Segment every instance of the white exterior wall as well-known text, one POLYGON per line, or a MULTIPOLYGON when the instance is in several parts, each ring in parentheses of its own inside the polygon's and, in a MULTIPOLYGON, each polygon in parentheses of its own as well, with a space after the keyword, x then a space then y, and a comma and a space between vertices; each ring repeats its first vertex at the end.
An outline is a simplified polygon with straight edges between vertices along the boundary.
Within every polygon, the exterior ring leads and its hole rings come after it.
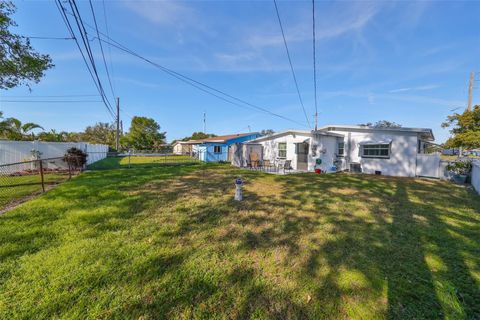
POLYGON ((369 132, 350 130, 349 132, 345 131, 332 131, 345 135, 345 161, 352 163, 360 163, 364 173, 374 174, 377 171, 381 171, 383 175, 416 177, 416 162, 418 137, 416 133, 402 132, 389 132, 385 131, 369 132), (386 159, 382 158, 369 158, 361 157, 361 143, 368 141, 384 141, 391 140, 390 157, 386 159))
MULTIPOLYGON (((308 139, 309 144, 311 136, 307 134, 290 133, 285 135, 273 138, 269 140, 257 142, 263 146, 263 160, 269 160, 275 164, 279 162, 279 160, 284 160, 278 158, 278 143, 286 142, 287 146, 287 151, 286 160, 291 160, 292 169, 297 170, 297 157, 295 147, 295 143, 299 143, 303 142, 308 139)), ((309 169, 310 171, 311 154, 311 148, 309 148, 309 155, 308 157, 309 169)))
POLYGON ((182 153, 183 148, 182 144, 178 143, 174 145, 173 149, 173 153, 177 155, 181 155, 182 153))
POLYGON ((471 179, 471 183, 475 190, 480 194, 480 161, 478 160, 477 160, 473 162, 472 175, 471 179))
POLYGON ((342 138, 332 136, 318 135, 314 135, 313 141, 314 147, 316 146, 315 154, 313 156, 310 150, 309 157, 309 163, 308 170, 312 172, 315 168, 316 160, 319 157, 322 161, 321 165, 316 167, 321 169, 323 173, 324 172, 333 172, 332 168, 336 159, 337 149, 338 142, 342 141, 342 138))

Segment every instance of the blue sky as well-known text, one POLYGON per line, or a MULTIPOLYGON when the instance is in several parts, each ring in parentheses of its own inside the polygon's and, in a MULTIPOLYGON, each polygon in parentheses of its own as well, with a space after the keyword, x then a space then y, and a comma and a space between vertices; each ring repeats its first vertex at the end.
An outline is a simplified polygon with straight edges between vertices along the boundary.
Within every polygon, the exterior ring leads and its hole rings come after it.
MULTIPOLYGON (((466 105, 469 71, 480 71, 480 29, 478 25, 480 2, 473 1, 465 2, 398 2, 382 1, 376 2, 320 1, 316 3, 317 61, 319 124, 355 124, 387 119, 407 126, 432 128, 439 143, 448 138, 448 131, 439 127, 452 108, 466 105)), ((305 123, 288 63, 272 1, 105 1, 109 33, 111 37, 158 63, 238 97, 299 122, 305 123)), ((168 140, 184 137, 203 128, 202 113, 207 112, 207 131, 219 134, 252 131, 270 128, 277 131, 301 126, 263 113, 230 105, 189 86, 134 57, 112 48, 106 54, 116 93, 120 97, 125 130, 129 124, 129 116, 140 115, 154 118, 167 133, 168 140)), ((78 131, 98 121, 112 121, 102 103, 14 103, 1 100, 50 99, 35 97, 53 95, 85 95, 97 93, 74 42, 70 40, 33 40, 32 44, 38 51, 50 54, 56 65, 39 84, 33 84, 31 93, 24 87, 0 92, 0 106, 5 115, 39 123, 47 129, 78 131)), ((278 5, 301 92, 308 115, 313 119, 314 103, 312 56, 311 2, 290 2, 279 1, 278 5)), ((16 1, 18 33, 31 36, 67 37, 68 34, 53 1, 16 1)), ((101 32, 106 30, 102 1, 95 1, 94 5, 101 32)), ((85 21, 92 23, 88 2, 80 1, 79 8, 85 21)), ((97 62, 101 66, 100 51, 97 42, 92 42, 97 62)), ((75 97, 63 99, 80 100, 99 100, 99 97, 75 97)), ((480 103, 480 92, 476 89, 473 102, 480 103)), ((104 85, 108 87, 105 72, 101 68, 104 85)))

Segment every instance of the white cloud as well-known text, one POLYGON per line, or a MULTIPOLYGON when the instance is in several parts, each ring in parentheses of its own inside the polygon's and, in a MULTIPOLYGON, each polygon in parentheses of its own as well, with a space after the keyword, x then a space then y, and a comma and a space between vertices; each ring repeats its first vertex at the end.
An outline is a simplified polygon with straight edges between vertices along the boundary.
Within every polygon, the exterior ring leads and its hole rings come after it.
POLYGON ((411 91, 422 91, 431 90, 439 87, 439 85, 432 84, 430 85, 425 85, 423 86, 411 87, 402 88, 394 89, 387 92, 391 93, 399 93, 411 91))
MULTIPOLYGON (((338 2, 316 15, 316 37, 317 41, 332 39, 350 33, 356 33, 362 31, 377 14, 383 6, 383 2, 374 2, 370 3, 362 2, 347 3, 343 2, 338 2)), ((288 43, 306 41, 311 41, 312 37, 311 18, 311 14, 302 17, 295 25, 291 25, 286 28, 286 38, 288 43)), ((269 28, 270 30, 266 32, 253 34, 248 37, 245 42, 251 46, 256 48, 268 46, 274 46, 283 45, 283 39, 276 24, 274 28, 269 28)), ((255 31, 262 30, 266 29, 256 26, 255 31)))
POLYGON ((193 9, 177 1, 123 1, 124 5, 131 10, 131 11, 153 23, 159 25, 174 25, 181 26, 185 24, 185 22, 191 22, 195 17, 195 13, 193 9))

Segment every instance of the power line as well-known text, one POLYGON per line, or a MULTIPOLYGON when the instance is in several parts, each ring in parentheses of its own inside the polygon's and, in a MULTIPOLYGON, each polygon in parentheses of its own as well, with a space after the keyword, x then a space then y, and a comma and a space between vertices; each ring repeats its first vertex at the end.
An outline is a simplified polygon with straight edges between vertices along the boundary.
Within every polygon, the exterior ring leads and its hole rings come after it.
POLYGON ((26 36, 26 38, 33 39, 51 40, 74 40, 74 38, 72 37, 52 37, 34 36, 26 36))
MULTIPOLYGON (((144 57, 128 48, 116 41, 111 38, 107 37, 111 42, 104 39, 99 39, 107 44, 132 55, 158 68, 164 72, 196 88, 204 92, 220 99, 226 102, 239 107, 243 108, 250 107, 247 109, 255 109, 280 118, 300 125, 305 126, 304 124, 297 121, 275 113, 265 108, 255 105, 217 89, 172 70, 152 61, 149 59, 144 57), (239 103, 230 100, 224 97, 227 97, 233 100, 243 103, 243 105, 239 103), (215 92, 220 94, 213 93, 215 92)), ((105 36, 102 32, 101 34, 105 36)))
POLYGON ((75 36, 75 34, 66 13, 66 10, 61 2, 61 0, 56 0, 56 2, 55 3, 67 28, 67 29, 74 40, 82 56, 82 58, 88 71, 92 78, 97 89, 102 97, 102 99, 108 111, 112 118, 114 118, 113 114, 106 101, 103 99, 102 92, 93 73, 82 49, 81 48, 80 44, 75 36))
MULTIPOLYGON (((76 37, 71 24, 66 13, 66 10, 61 1, 62 0, 56 0, 56 5, 67 28, 67 29, 74 40, 82 56, 82 58, 88 71, 92 78, 97 89, 98 90, 103 102, 109 113, 114 120, 114 115, 112 111, 111 107, 108 101, 104 95, 103 89, 101 86, 100 79, 94 75, 77 38, 76 37)), ((80 34, 84 43, 85 43, 80 27, 76 18, 74 14, 72 14, 77 22, 77 27, 79 28, 80 34)))
POLYGON ((289 51, 283 27, 278 8, 276 0, 273 0, 277 16, 281 31, 286 51, 291 70, 293 78, 298 95, 299 100, 306 120, 309 127, 311 128, 311 125, 305 109, 305 107, 300 92, 294 69, 289 51))
POLYGON ((4 97, 9 98, 55 98, 60 97, 58 98, 73 97, 97 97, 100 95, 96 94, 74 94, 72 95, 9 95, 4 97))
POLYGON ((113 110, 111 104, 109 100, 106 96, 102 83, 99 76, 94 57, 90 44, 88 40, 88 34, 86 30, 79 10, 75 1, 76 0, 68 0, 70 7, 72 11, 72 14, 75 20, 83 43, 88 55, 89 59, 91 63, 92 69, 98 82, 102 97, 102 100, 105 100, 112 115, 115 118, 113 110))
MULTIPOLYGON (((107 15, 106 10, 105 0, 102 0, 103 13, 104 17, 105 29, 107 36, 109 36, 109 31, 107 15)), ((110 66, 111 71, 113 80, 113 86, 115 90, 115 75, 112 61, 111 48, 112 47, 108 46, 108 51, 110 66)))
POLYGON ((316 69, 316 45, 315 24, 315 0, 312 0, 312 17, 313 29, 312 27, 313 33, 313 61, 314 81, 314 93, 315 113, 315 130, 317 130, 318 124, 318 117, 317 96, 317 90, 316 69))
POLYGON ((1 103, 5 102, 14 103, 61 103, 79 103, 102 102, 102 100, 0 100, 1 103))
POLYGON ((106 61, 103 48, 102 41, 100 41, 100 37, 95 13, 92 2, 93 1, 89 0, 89 2, 93 18, 96 31, 97 35, 99 39, 99 43, 101 51, 103 61, 109 84, 113 97, 115 98, 116 95, 115 94, 112 84, 111 80, 106 61))

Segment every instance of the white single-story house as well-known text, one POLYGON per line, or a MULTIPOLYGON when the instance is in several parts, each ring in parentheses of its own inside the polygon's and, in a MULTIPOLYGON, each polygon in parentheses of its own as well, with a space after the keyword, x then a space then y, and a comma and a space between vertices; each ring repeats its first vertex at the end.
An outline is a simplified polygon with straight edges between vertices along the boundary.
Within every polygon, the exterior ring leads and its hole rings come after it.
POLYGON ((193 145, 196 144, 200 143, 201 142, 193 141, 177 141, 172 145, 173 147, 173 154, 180 155, 192 155, 193 153, 193 145))
POLYGON ((292 169, 298 171, 313 171, 318 168, 323 172, 349 171, 394 176, 406 176, 413 177, 417 176, 430 175, 427 171, 433 168, 438 168, 439 154, 425 155, 425 144, 434 140, 432 130, 424 128, 379 128, 364 126, 342 125, 330 125, 322 127, 317 130, 288 130, 248 141, 243 143, 241 147, 237 145, 232 164, 243 167, 249 158, 249 152, 255 152, 257 157, 275 164, 290 160, 292 169))

